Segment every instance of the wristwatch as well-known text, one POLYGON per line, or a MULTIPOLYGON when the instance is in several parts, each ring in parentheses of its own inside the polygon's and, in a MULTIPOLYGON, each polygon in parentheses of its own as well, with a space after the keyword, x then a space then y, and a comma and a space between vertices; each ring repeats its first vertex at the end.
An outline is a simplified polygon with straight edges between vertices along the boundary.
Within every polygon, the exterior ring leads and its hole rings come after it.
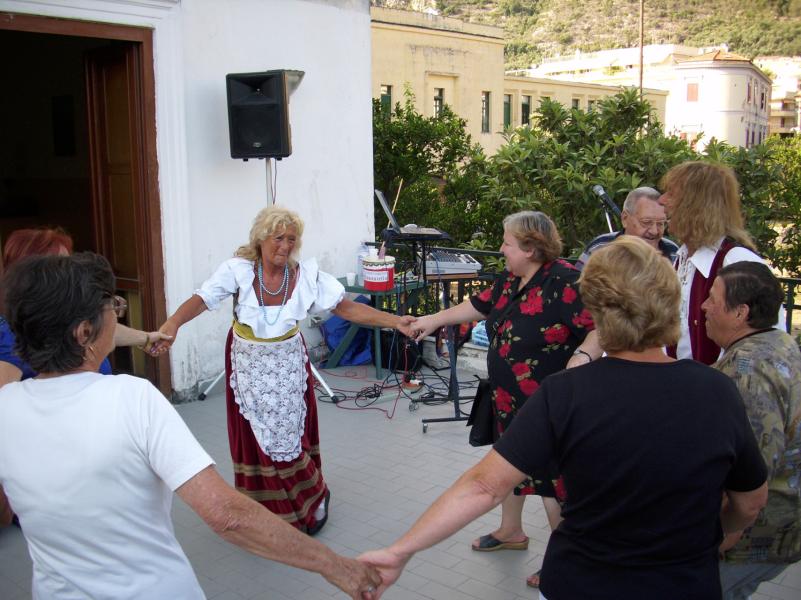
POLYGON ((573 352, 573 356, 582 355, 586 356, 591 363, 593 359, 590 354, 583 350, 579 348, 575 348, 577 349, 573 352))

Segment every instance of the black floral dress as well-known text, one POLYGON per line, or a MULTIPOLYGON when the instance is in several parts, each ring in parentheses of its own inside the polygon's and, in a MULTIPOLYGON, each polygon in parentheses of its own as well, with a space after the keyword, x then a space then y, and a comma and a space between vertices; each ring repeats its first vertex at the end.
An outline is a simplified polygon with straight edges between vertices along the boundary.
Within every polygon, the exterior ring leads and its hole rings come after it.
MULTIPOLYGON (((543 379, 549 375, 564 369, 574 350, 594 327, 592 318, 581 302, 576 281, 580 274, 573 266, 561 259, 543 265, 521 291, 517 289, 521 279, 504 270, 492 286, 471 298, 472 306, 487 317, 487 332, 496 331, 487 353, 489 382, 492 389, 497 438, 503 434, 522 405, 538 388, 543 379)), ((564 493, 551 480, 556 473, 536 473, 515 490, 515 494, 536 494, 560 498, 564 493)))

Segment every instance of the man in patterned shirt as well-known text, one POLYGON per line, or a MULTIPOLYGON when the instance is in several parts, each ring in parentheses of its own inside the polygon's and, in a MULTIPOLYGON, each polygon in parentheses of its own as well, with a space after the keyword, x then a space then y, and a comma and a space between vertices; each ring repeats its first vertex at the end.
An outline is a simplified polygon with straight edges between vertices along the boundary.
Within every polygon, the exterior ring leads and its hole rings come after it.
POLYGON ((622 235, 631 235, 639 237, 661 252, 672 264, 679 247, 671 240, 663 236, 668 223, 664 207, 658 201, 661 193, 650 187, 640 187, 630 191, 624 203, 621 218, 623 227, 621 231, 600 235, 590 242, 576 263, 576 267, 581 270, 593 252, 607 245, 622 235))
POLYGON ((721 269, 702 308, 705 313, 707 335, 725 351, 714 366, 733 379, 743 398, 747 413, 768 469, 769 496, 767 504, 751 528, 727 537, 721 546, 720 569, 724 600, 747 599, 762 582, 773 579, 801 557, 801 353, 797 344, 789 334, 774 328, 783 296, 779 282, 765 265, 754 262, 738 262, 721 269))

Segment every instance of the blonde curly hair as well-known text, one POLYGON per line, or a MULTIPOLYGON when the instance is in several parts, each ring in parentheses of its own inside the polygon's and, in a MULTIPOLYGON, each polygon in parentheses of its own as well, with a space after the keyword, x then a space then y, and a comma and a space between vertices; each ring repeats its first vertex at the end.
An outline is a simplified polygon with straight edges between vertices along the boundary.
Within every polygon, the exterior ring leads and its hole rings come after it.
POLYGON ((254 219, 250 232, 248 244, 239 247, 234 255, 253 261, 259 260, 261 256, 261 243, 270 236, 283 233, 291 227, 295 229, 297 234, 297 241, 290 259, 291 266, 297 265, 297 256, 301 246, 304 223, 297 213, 285 208, 276 206, 271 206, 261 210, 254 219))
POLYGON ((582 300, 594 319, 602 348, 607 352, 626 351, 641 351, 651 348, 675 344, 679 337, 679 321, 680 285, 675 272, 669 261, 645 241, 635 236, 621 236, 617 240, 593 253, 585 266, 579 279, 579 287, 582 300))

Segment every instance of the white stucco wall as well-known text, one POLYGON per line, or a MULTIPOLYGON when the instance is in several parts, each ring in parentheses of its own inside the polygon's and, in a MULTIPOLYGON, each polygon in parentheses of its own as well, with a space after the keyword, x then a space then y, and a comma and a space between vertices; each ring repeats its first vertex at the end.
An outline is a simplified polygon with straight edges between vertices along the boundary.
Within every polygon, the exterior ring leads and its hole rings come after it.
MULTIPOLYGON (((28 1, 2 0, 0 10, 154 28, 157 136, 167 310, 170 314, 224 260, 246 241, 252 218, 268 201, 265 160, 231 160, 229 152, 225 74, 287 68, 306 72, 289 100, 293 155, 277 163, 277 203, 295 209, 307 223, 301 257, 316 256, 322 268, 338 276, 352 270, 359 241, 373 235, 371 102, 370 85, 370 20, 368 0, 66 0, 28 1)), ((231 317, 230 304, 212 314, 203 315, 183 328, 171 354, 174 390, 185 393, 198 382, 212 378, 222 369, 224 336, 231 317)))

